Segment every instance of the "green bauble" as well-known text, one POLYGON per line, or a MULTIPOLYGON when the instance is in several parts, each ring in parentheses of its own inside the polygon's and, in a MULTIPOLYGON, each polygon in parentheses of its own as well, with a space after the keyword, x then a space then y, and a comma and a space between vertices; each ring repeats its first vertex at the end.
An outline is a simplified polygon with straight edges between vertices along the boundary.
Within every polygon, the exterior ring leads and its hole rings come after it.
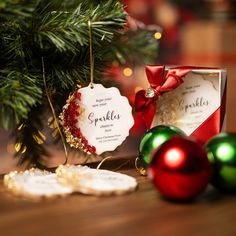
POLYGON ((150 159, 151 153, 154 149, 158 147, 172 137, 177 135, 178 136, 184 136, 186 135, 183 131, 178 128, 174 126, 168 125, 160 125, 152 128, 144 135, 140 143, 139 148, 139 159, 144 166, 144 167, 148 167, 150 163, 150 159))
POLYGON ((219 189, 224 191, 231 192, 236 192, 236 134, 231 134, 223 133, 218 135, 217 135, 210 139, 206 145, 208 156, 209 161, 211 162, 213 167, 212 184, 219 189))

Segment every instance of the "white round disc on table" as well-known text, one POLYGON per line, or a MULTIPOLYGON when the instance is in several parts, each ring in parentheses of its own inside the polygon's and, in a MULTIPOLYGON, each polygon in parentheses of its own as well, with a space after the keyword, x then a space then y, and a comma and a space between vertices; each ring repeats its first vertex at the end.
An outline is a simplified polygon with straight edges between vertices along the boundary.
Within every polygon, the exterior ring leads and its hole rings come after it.
POLYGON ((74 190, 84 194, 97 195, 119 195, 134 191, 137 186, 137 181, 133 177, 123 174, 107 170, 99 169, 95 169, 84 166, 67 165, 65 166, 59 166, 56 172, 60 180, 61 181, 72 186, 74 190))
POLYGON ((59 182, 56 174, 47 171, 43 171, 38 169, 32 169, 22 172, 12 172, 4 176, 4 183, 7 188, 14 193, 14 194, 32 198, 46 197, 61 196, 69 194, 73 192, 73 190, 70 186, 66 186, 62 184, 59 182))

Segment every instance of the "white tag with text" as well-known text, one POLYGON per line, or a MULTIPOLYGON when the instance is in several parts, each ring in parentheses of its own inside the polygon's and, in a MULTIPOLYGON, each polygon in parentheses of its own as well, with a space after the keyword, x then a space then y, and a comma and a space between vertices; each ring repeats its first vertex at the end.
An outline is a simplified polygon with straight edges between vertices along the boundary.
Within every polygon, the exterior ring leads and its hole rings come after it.
POLYGON ((132 109, 126 97, 122 96, 121 95, 118 89, 114 87, 108 88, 103 87, 101 84, 94 84, 92 89, 90 86, 79 89, 80 94, 81 92, 80 109, 80 114, 76 126, 80 129, 83 136, 87 139, 88 143, 96 148, 96 154, 100 154, 107 151, 112 151, 116 149, 126 138, 129 134, 129 129, 133 126, 134 122, 132 114, 132 109))

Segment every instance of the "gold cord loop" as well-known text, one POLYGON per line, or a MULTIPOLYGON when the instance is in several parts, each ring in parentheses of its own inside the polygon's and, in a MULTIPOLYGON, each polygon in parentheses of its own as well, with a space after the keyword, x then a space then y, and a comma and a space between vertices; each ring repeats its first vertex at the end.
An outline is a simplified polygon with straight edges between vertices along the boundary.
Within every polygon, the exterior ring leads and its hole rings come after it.
POLYGON ((94 76, 94 64, 93 51, 93 47, 92 32, 92 24, 91 20, 88 21, 89 33, 89 45, 90 61, 90 82, 89 86, 92 88, 93 88, 94 76))
POLYGON ((139 166, 140 161, 138 157, 135 159, 135 167, 142 176, 146 176, 147 175, 147 171, 146 170, 143 166, 139 166))
POLYGON ((101 161, 98 165, 96 169, 100 169, 101 165, 107 160, 111 159, 112 157, 113 156, 108 156, 103 159, 101 161))
POLYGON ((65 160, 64 164, 67 164, 68 158, 68 151, 67 153, 66 143, 64 137, 60 128, 59 122, 56 115, 56 112, 53 106, 50 96, 47 86, 46 82, 45 71, 44 59, 42 56, 42 72, 44 73, 42 73, 44 85, 47 98, 49 104, 55 121, 56 126, 61 138, 61 140, 63 144, 65 156, 65 160))

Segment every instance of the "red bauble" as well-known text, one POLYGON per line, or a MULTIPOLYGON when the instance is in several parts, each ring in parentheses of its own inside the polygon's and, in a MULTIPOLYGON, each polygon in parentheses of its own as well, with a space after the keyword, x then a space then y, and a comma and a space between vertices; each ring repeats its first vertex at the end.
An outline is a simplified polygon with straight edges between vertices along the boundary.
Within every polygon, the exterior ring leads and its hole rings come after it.
POLYGON ((210 178, 211 172, 211 166, 208 160, 206 152, 200 144, 186 137, 173 137, 166 142, 154 151, 152 155, 149 172, 149 175, 158 191, 165 197, 169 199, 176 200, 189 200, 195 197, 204 190, 208 183, 210 178))

